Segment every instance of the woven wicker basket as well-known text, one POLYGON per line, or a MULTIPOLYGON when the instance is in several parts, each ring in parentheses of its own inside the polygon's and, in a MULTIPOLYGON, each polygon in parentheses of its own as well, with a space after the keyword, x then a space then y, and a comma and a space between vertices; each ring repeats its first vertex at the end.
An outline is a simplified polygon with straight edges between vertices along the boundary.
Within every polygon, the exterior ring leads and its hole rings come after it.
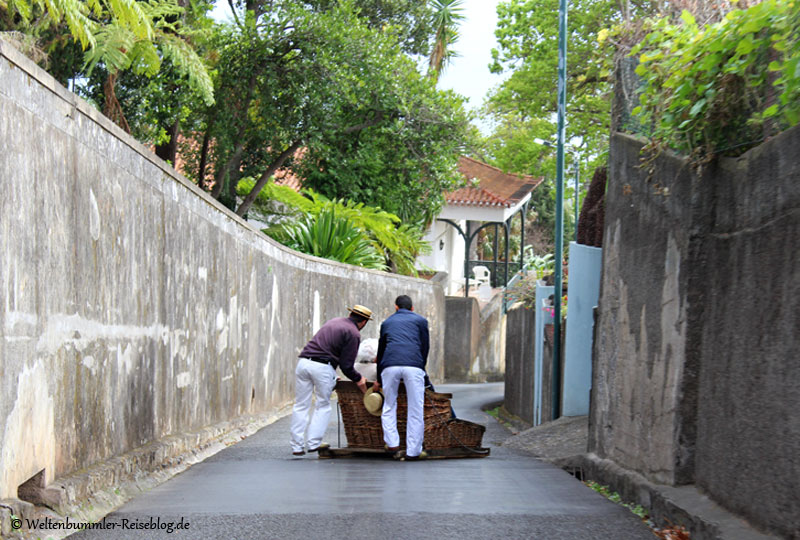
MULTIPOLYGON (((480 447, 485 427, 474 423, 459 419, 451 419, 450 400, 453 394, 426 391, 423 417, 425 425, 424 448, 433 448, 480 447)), ((384 448, 384 443, 380 417, 370 414, 363 405, 363 395, 354 382, 347 381, 338 381, 336 388, 347 440, 349 447, 380 449, 384 448)), ((405 443, 407 404, 405 389, 402 383, 399 388, 397 407, 397 421, 401 444, 405 443)))
POLYGON ((426 449, 459 448, 457 447, 477 448, 481 447, 483 435, 485 431, 485 426, 464 420, 455 418, 450 420, 445 423, 433 426, 429 431, 426 426, 424 445, 426 449))

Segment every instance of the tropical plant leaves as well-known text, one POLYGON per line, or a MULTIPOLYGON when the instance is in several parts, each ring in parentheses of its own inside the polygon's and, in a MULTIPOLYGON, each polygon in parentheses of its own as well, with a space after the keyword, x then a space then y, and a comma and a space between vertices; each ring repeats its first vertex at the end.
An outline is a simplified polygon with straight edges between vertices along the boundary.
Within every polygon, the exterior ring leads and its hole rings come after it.
POLYGON ((189 84, 199 92, 206 104, 213 104, 213 84, 204 64, 192 47, 180 36, 183 30, 177 22, 184 10, 175 0, 149 0, 145 1, 129 0, 11 0, 8 4, 8 9, 18 14, 23 21, 28 22, 32 16, 34 9, 46 12, 54 25, 64 21, 70 33, 86 52, 84 58, 84 67, 89 74, 98 63, 103 63, 109 72, 116 72, 132 68, 137 73, 151 77, 160 71, 163 58, 169 59, 181 75, 186 76, 189 84), (94 19, 106 21, 101 24, 94 19))
POLYGON ((328 204, 315 215, 306 215, 297 221, 283 224, 279 231, 275 232, 275 238, 288 247, 315 256, 372 269, 385 270, 386 266, 383 256, 364 236, 360 229, 348 218, 338 214, 335 204, 328 204))
MULTIPOLYGON (((418 255, 429 253, 430 245, 423 240, 424 232, 418 227, 407 224, 402 224, 397 216, 381 209, 343 199, 331 200, 309 189, 303 190, 303 195, 286 186, 277 185, 271 180, 259 194, 253 207, 261 219, 268 223, 279 222, 264 230, 265 233, 280 241, 285 238, 284 234, 285 222, 317 217, 333 208, 339 218, 347 220, 360 232, 362 236, 377 252, 382 254, 397 272, 406 275, 417 275, 415 264, 418 255)), ((241 180, 236 191, 242 196, 248 194, 255 183, 252 178, 241 180)))

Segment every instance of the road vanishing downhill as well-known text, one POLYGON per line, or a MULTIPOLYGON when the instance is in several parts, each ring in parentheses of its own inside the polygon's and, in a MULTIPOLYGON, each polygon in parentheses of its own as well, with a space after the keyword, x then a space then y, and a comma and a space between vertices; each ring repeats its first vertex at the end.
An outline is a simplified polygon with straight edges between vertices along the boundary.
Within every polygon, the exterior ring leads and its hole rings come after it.
MULTIPOLYGON (((437 391, 453 393, 453 405, 458 417, 488 426, 482 444, 492 450, 487 458, 427 460, 408 462, 372 458, 320 459, 314 453, 295 458, 289 449, 289 416, 283 418, 134 499, 104 518, 109 522, 182 522, 187 530, 85 530, 68 537, 72 540, 113 540, 190 539, 194 540, 303 539, 532 539, 654 539, 654 535, 642 521, 625 508, 606 499, 561 469, 500 445, 511 434, 480 407, 503 400, 503 383, 437 385, 437 391)), ((326 439, 332 446, 345 445, 344 431, 334 410, 326 439)))

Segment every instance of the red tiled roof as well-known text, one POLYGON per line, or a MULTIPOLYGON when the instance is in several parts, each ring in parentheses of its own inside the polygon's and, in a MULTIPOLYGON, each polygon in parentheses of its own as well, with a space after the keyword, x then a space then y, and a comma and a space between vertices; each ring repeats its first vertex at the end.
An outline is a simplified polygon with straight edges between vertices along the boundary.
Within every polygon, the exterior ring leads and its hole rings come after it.
POLYGON ((499 169, 462 155, 459 159, 458 170, 469 180, 478 179, 478 187, 465 187, 445 194, 446 202, 451 205, 472 206, 499 206, 510 207, 516 204, 526 196, 542 182, 543 178, 535 178, 529 175, 521 176, 505 173, 499 169))

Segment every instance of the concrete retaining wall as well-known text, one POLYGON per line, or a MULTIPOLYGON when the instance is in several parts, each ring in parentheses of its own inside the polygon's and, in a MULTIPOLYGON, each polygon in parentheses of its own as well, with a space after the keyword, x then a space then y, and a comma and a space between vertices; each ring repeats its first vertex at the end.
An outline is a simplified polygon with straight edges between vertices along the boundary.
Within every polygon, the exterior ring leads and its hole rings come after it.
POLYGON ((714 217, 704 243, 703 258, 697 261, 704 266, 706 287, 698 292, 704 306, 700 351, 696 464, 696 482, 726 506, 756 523, 789 537, 800 538, 800 490, 796 484, 800 473, 800 274, 800 129, 796 127, 749 152, 740 160, 725 161, 709 186, 709 214, 714 217))
POLYGON ((449 382, 482 382, 503 380, 505 369, 505 326, 506 318, 502 308, 502 295, 496 295, 489 303, 481 307, 476 299, 471 297, 447 297, 446 301, 445 366, 445 379, 449 382))
POLYGON ((380 321, 393 312, 396 294, 411 295, 416 311, 429 319, 432 339, 429 371, 434 381, 443 379, 444 296, 440 284, 361 269, 297 254, 278 245, 205 195, 84 102, 74 96, 12 48, 0 42, 0 286, 0 498, 17 497, 18 486, 43 470, 45 483, 174 434, 196 430, 242 416, 272 413, 292 401, 295 357, 315 329, 328 318, 347 315, 346 306, 359 303, 374 309, 377 321, 366 325, 363 337, 377 337, 380 321))
POLYGON ((467 380, 472 363, 472 359, 476 357, 480 341, 480 313, 477 300, 470 297, 457 297, 447 296, 446 301, 446 319, 444 356, 445 360, 444 376, 446 381, 463 382, 467 380))
POLYGON ((503 294, 496 294, 487 304, 483 306, 480 313, 481 329, 481 338, 479 344, 477 357, 472 364, 468 380, 472 382, 484 382, 503 381, 505 374, 505 360, 507 315, 503 311, 503 294))
MULTIPOLYGON (((536 373, 534 332, 537 324, 536 316, 545 313, 543 309, 536 310, 517 304, 507 313, 506 342, 506 367, 504 409, 530 426, 553 421, 553 370, 554 326, 551 322, 552 316, 547 316, 548 324, 542 324, 542 362, 541 373, 536 373), (537 377, 541 386, 540 418, 537 418, 535 386, 537 377)), ((565 390, 563 374, 565 367, 565 333, 561 333, 561 356, 560 369, 562 374, 560 392, 562 404, 565 390)))
POLYGON ((800 495, 794 481, 800 471, 800 415, 800 372, 797 368, 797 352, 800 348, 800 167, 796 154, 800 144, 800 129, 793 128, 737 159, 722 160, 698 178, 684 160, 664 153, 646 168, 640 167, 641 142, 619 133, 612 138, 601 287, 595 348, 589 450, 655 482, 672 485, 695 483, 722 506, 743 516, 761 528, 790 537, 800 535, 794 516, 800 515, 800 495))
POLYGON ((534 342, 535 320, 536 310, 524 307, 522 303, 517 303, 507 312, 506 341, 506 355, 505 362, 506 368, 504 402, 505 409, 525 422, 529 425, 533 425, 534 421, 534 342))

